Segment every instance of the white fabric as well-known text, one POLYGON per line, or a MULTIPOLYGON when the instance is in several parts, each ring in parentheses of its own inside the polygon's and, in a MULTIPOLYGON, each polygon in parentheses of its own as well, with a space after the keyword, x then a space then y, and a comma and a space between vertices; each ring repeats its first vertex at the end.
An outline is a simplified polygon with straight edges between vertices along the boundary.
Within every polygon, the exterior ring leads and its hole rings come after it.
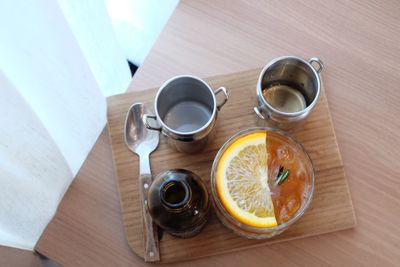
POLYGON ((19 248, 32 249, 46 226, 54 214, 61 199, 83 162, 105 124, 106 105, 104 96, 125 91, 130 81, 130 72, 125 58, 116 41, 103 1, 95 0, 78 1, 74 0, 15 0, 11 1, 0 1, 0 164, 0 244, 19 248))
POLYGON ((125 54, 129 60, 138 66, 142 64, 145 58, 177 5, 179 1, 177 0, 105 0, 115 31, 118 40, 125 54))

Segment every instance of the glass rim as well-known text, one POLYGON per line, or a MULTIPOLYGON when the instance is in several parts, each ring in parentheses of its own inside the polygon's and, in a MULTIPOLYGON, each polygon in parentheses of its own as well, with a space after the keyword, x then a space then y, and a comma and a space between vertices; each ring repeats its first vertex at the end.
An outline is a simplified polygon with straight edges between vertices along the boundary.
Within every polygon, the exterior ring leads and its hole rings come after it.
POLYGON ((224 217, 236 225, 248 231, 255 233, 268 233, 286 229, 289 226, 298 220, 305 212, 308 208, 312 200, 315 189, 315 170, 313 162, 307 151, 305 149, 303 145, 289 134, 278 129, 269 127, 252 127, 238 132, 229 138, 221 147, 215 157, 213 163, 211 170, 211 180, 210 178, 212 196, 214 200, 214 204, 218 206, 217 208, 224 213, 224 217), (309 196, 305 204, 298 210, 294 216, 287 221, 283 223, 276 226, 270 227, 256 227, 245 224, 239 221, 230 214, 222 204, 216 191, 215 174, 217 165, 221 156, 228 146, 235 140, 239 137, 254 131, 269 131, 277 133, 282 135, 286 137, 299 147, 309 161, 311 168, 311 188, 309 192, 309 196))

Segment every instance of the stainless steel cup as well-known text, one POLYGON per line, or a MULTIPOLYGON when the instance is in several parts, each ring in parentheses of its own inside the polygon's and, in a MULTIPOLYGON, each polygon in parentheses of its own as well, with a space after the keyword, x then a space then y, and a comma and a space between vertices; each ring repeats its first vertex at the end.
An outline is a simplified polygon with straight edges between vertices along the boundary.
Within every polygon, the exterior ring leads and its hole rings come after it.
POLYGON ((187 75, 173 77, 162 85, 157 93, 154 104, 155 115, 144 114, 143 120, 146 127, 151 130, 159 131, 167 137, 168 144, 179 152, 191 153, 199 151, 205 147, 208 142, 212 139, 215 129, 215 125, 218 112, 228 100, 228 92, 223 86, 214 91, 211 88, 207 83, 198 77, 187 75), (217 104, 217 95, 221 93, 223 96, 221 103, 217 104), (150 123, 151 119, 155 123, 150 123))
POLYGON ((287 130, 296 126, 307 117, 316 104, 321 91, 321 83, 319 75, 324 66, 322 62, 319 58, 314 57, 307 61, 294 56, 285 56, 274 59, 265 66, 261 72, 257 84, 256 89, 258 104, 254 109, 258 117, 265 121, 268 125, 287 130), (298 92, 298 95, 302 98, 303 104, 303 108, 294 112, 289 112, 283 111, 273 106, 265 97, 265 90, 269 90, 275 86, 285 86, 298 92))

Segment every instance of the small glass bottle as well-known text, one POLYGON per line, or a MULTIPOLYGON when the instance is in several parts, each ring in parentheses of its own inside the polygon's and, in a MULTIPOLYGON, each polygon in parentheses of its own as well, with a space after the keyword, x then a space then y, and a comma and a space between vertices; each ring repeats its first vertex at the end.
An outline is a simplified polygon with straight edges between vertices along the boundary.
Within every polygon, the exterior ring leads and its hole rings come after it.
POLYGON ((173 169, 160 174, 156 176, 148 191, 148 205, 149 211, 155 223, 167 232, 177 237, 186 238, 191 237, 199 233, 204 226, 207 220, 207 216, 210 206, 208 193, 205 185, 197 175, 190 171, 182 169, 173 169))

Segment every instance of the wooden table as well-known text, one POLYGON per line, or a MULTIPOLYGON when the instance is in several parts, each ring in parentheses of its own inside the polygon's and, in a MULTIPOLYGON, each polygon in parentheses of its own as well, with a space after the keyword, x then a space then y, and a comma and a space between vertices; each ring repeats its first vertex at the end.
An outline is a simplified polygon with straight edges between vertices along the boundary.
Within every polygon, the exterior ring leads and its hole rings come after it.
MULTIPOLYGON (((283 1, 182 1, 179 5, 145 61, 136 74, 128 90, 136 90, 154 87, 174 75, 188 73, 204 77, 238 71, 261 66, 276 56, 292 54, 307 58, 318 55, 326 64, 323 74, 323 78, 355 208, 358 223, 355 229, 298 240, 174 265, 177 266, 288 266, 357 266, 362 265, 387 266, 400 264, 400 78, 400 4, 397 0, 389 1, 283 1)), ((125 239, 108 138, 108 132, 104 130, 84 165, 62 201, 56 215, 45 231, 37 245, 36 250, 66 266, 142 266, 147 265, 132 253, 125 239)))

